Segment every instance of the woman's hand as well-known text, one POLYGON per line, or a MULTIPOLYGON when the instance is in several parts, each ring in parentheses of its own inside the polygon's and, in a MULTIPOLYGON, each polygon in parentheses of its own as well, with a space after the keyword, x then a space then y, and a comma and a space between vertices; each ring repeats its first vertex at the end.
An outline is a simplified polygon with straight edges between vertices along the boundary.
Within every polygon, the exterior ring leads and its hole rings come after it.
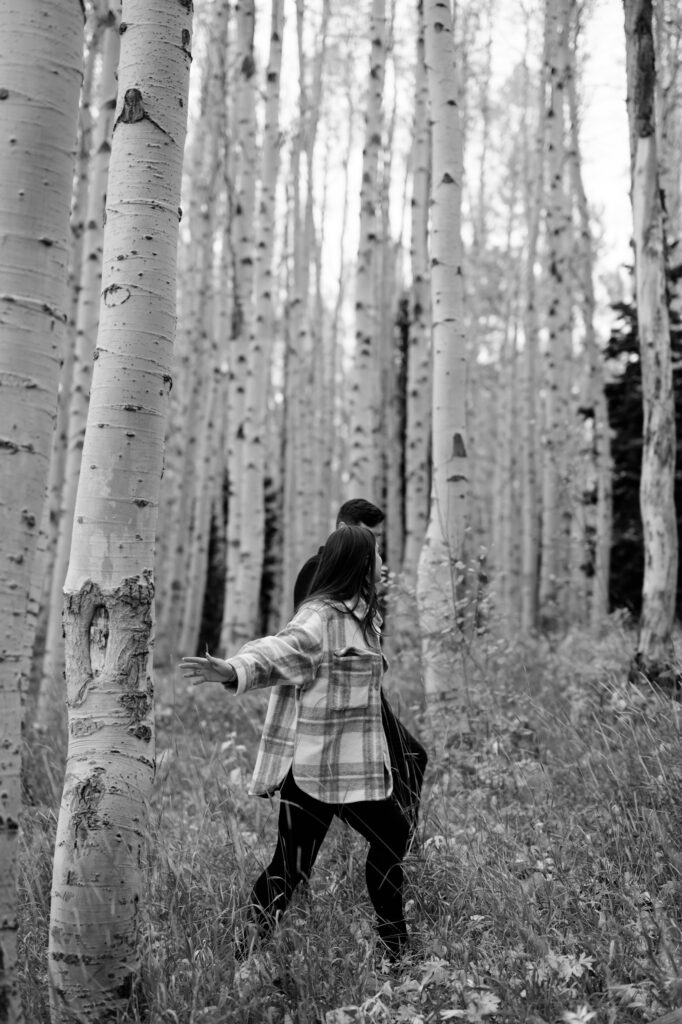
POLYGON ((221 682, 228 690, 237 691, 237 678, 236 671, 227 661, 211 656, 207 651, 205 657, 184 657, 180 666, 183 676, 195 685, 207 682, 221 682))

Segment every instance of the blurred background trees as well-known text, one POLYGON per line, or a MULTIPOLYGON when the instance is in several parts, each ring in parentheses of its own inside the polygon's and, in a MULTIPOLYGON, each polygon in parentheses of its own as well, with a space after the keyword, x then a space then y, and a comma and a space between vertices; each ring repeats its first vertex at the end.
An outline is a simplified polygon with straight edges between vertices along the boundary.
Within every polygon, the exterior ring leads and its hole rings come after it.
MULTIPOLYGON (((156 552, 156 660, 167 665, 200 643, 225 648, 280 625, 291 612, 291 584, 298 567, 332 527, 336 507, 346 496, 362 493, 386 509, 386 553, 393 580, 396 620, 415 594, 416 567, 425 537, 436 439, 432 432, 431 275, 440 222, 433 176, 433 115, 416 5, 259 4, 204 0, 197 4, 178 263, 178 328, 156 552)), ((601 7, 565 0, 518 4, 456 4, 448 78, 461 120, 461 300, 458 305, 461 362, 448 393, 468 433, 470 493, 448 527, 462 532, 450 557, 473 579, 487 620, 503 629, 560 629, 598 624, 625 601, 612 555, 619 550, 619 508, 612 520, 612 428, 607 424, 605 387, 624 383, 621 365, 603 356, 615 304, 631 302, 634 287, 620 225, 620 261, 608 239, 609 219, 598 207, 611 174, 627 199, 626 47, 623 19, 602 58, 595 53, 601 7), (595 168, 584 126, 598 124, 599 97, 590 65, 604 60, 611 89, 620 89, 620 144, 612 165, 595 168)), ((49 558, 43 586, 41 707, 61 675, 63 660, 55 598, 61 587, 71 527, 95 316, 91 292, 99 280, 98 212, 106 174, 117 16, 115 5, 91 4, 81 111, 81 149, 74 202, 73 319, 59 401, 70 419, 55 443, 50 521, 43 526, 49 558)), ((660 47, 660 72, 653 80, 661 184, 665 187, 667 260, 672 261, 679 231, 680 88, 676 60, 680 16, 671 4, 659 5, 651 45, 660 47)))

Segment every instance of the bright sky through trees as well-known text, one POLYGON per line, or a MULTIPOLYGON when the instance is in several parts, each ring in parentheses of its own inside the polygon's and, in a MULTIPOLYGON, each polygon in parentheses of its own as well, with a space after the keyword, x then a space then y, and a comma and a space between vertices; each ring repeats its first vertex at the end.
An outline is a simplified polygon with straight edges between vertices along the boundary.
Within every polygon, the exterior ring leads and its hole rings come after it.
POLYGON ((625 78, 624 33, 622 5, 611 0, 598 0, 585 30, 585 55, 583 101, 584 107, 582 139, 583 170, 589 201, 601 220, 603 245, 599 255, 601 271, 612 270, 632 261, 630 242, 632 234, 632 216, 629 194, 629 160, 625 78))
MULTIPOLYGON (((593 0, 584 14, 580 55, 582 67, 582 151, 588 203, 600 222, 593 229, 600 243, 597 264, 598 301, 605 308, 611 297, 601 283, 604 274, 610 278, 631 260, 632 217, 630 208, 623 14, 621 4, 610 0, 593 0)), ((348 261, 357 255, 361 168, 362 117, 369 52, 365 6, 334 5, 328 47, 331 54, 323 104, 325 116, 321 123, 328 137, 318 150, 318 160, 326 152, 328 181, 324 214, 321 209, 324 167, 317 168, 318 217, 324 220, 326 243, 323 273, 329 295, 335 295, 338 286, 340 239, 345 191, 348 187, 345 251, 348 261), (353 145, 348 154, 348 118, 354 118, 353 145)), ((404 251, 409 251, 409 220, 404 213, 406 171, 412 139, 415 16, 411 5, 396 5, 393 48, 387 65, 384 103, 387 120, 395 110, 392 169, 391 230, 395 239, 402 235, 404 251)), ((524 6, 517 0, 499 0, 494 6, 491 42, 491 97, 500 118, 492 127, 494 150, 488 172, 491 185, 504 169, 500 126, 503 122, 510 71, 525 58, 532 69, 537 68, 540 57, 542 19, 539 13, 530 13, 530 44, 524 24, 524 6)), ((293 6, 285 22, 282 82, 282 128, 285 133, 292 131, 298 112, 298 63, 293 6)), ((479 119, 475 109, 487 29, 484 25, 468 59, 472 66, 466 76, 470 92, 465 173, 471 183, 477 176, 479 119)), ((265 66, 269 43, 269 3, 257 5, 256 42, 260 73, 265 66)), ((319 43, 319 5, 306 6, 307 45, 311 57, 319 43)), ((352 316, 349 311, 347 328, 352 331, 352 316)))

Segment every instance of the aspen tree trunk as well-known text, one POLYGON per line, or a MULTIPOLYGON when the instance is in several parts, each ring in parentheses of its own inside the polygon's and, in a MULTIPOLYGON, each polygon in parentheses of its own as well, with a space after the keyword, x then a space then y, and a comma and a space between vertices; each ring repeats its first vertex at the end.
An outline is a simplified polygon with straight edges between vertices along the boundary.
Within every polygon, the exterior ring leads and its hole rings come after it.
POLYGON ((304 4, 296 0, 299 65, 299 128, 292 142, 290 179, 292 183, 290 220, 292 263, 285 376, 284 517, 283 618, 291 612, 290 597, 300 564, 311 554, 311 529, 309 519, 316 475, 313 468, 312 407, 319 396, 315 394, 313 343, 311 328, 310 271, 316 245, 313 214, 314 151, 322 86, 322 75, 330 3, 325 0, 322 11, 319 45, 314 62, 311 91, 307 86, 308 71, 304 45, 304 4))
POLYGON ((319 228, 315 246, 315 291, 312 321, 314 334, 313 365, 315 387, 318 398, 312 410, 311 441, 313 452, 313 486, 311 510, 311 531, 322 540, 330 531, 331 508, 334 407, 334 356, 322 282, 323 253, 327 244, 325 230, 328 215, 329 157, 330 144, 328 137, 326 143, 323 176, 323 189, 320 207, 319 228))
MULTIPOLYGON (((508 304, 505 314, 505 333, 499 359, 499 370, 497 382, 497 431, 495 439, 495 456, 493 494, 493 555, 492 560, 495 572, 495 605, 510 628, 515 622, 517 609, 516 594, 516 567, 513 560, 513 539, 515 532, 513 489, 516 478, 516 464, 514 447, 517 394, 517 371, 516 328, 512 321, 513 313, 508 304)), ((512 291, 508 284, 506 292, 512 291)))
POLYGON ((69 748, 55 850, 48 964, 52 1021, 118 1021, 139 981, 142 917, 147 883, 145 875, 146 807, 154 770, 154 750, 151 651, 153 624, 153 558, 175 319, 175 279, 181 168, 186 122, 192 10, 188 0, 124 0, 117 109, 107 199, 99 331, 64 604, 69 748))
MULTIPOLYGON (((271 467, 266 472, 268 447, 267 426, 267 405, 266 398, 276 329, 276 305, 275 240, 272 228, 275 218, 276 197, 280 163, 279 116, 284 20, 283 11, 283 0, 274 0, 271 6, 270 47, 266 76, 266 84, 261 182, 258 208, 256 286, 256 325, 262 351, 262 393, 260 399, 263 408, 260 423, 261 436, 256 440, 258 459, 262 508, 262 535, 258 543, 260 557, 258 565, 254 566, 254 575, 258 576, 260 590, 265 558, 266 526, 266 476, 274 476, 271 467)), ((252 387, 257 388, 257 379, 254 378, 252 387)))
MULTIPOLYGON (((653 10, 656 60, 656 121, 659 173, 664 199, 664 228, 668 253, 676 253, 682 240, 682 170, 679 157, 682 147, 682 15, 676 0, 660 0, 653 10)), ((676 275, 668 275, 669 310, 682 317, 682 280, 676 275)), ((673 256, 674 261, 679 264, 679 257, 673 256)))
POLYGON ((237 53, 238 74, 235 86, 235 205, 232 217, 236 317, 235 328, 230 348, 236 352, 238 362, 237 375, 241 416, 230 423, 231 440, 234 457, 231 473, 230 521, 236 512, 238 525, 230 529, 233 566, 226 592, 221 647, 228 651, 243 644, 253 633, 249 617, 255 613, 260 579, 254 581, 263 517, 262 495, 254 478, 258 475, 257 457, 250 475, 249 497, 256 503, 250 510, 243 496, 245 475, 258 443, 259 403, 264 400, 251 379, 254 371, 262 379, 260 352, 256 352, 255 269, 256 256, 255 235, 255 187, 257 163, 256 130, 256 71, 254 53, 255 6, 253 0, 241 0, 236 8, 237 53), (250 363, 255 354, 257 366, 250 363))
MULTIPOLYGON (((397 240, 391 238, 390 203, 394 182, 394 157, 398 99, 394 73, 393 80, 393 95, 381 167, 379 206, 381 221, 380 235, 383 240, 378 259, 379 276, 377 292, 379 299, 378 339, 379 343, 378 413, 374 444, 378 458, 378 478, 374 493, 384 495, 386 514, 384 533, 384 557, 388 571, 396 571, 400 566, 404 549, 404 489, 405 373, 408 345, 409 309, 402 295, 402 260, 404 218, 407 202, 407 172, 401 206, 402 218, 397 240)), ((387 53, 393 52, 393 29, 395 6, 393 1, 386 39, 387 53)))
POLYGON ((315 375, 320 391, 320 399, 314 410, 313 436, 314 452, 314 466, 313 519, 317 535, 323 538, 329 533, 330 499, 332 484, 333 425, 334 419, 334 381, 333 376, 334 360, 329 319, 324 295, 322 278, 323 252, 327 244, 325 229, 328 211, 329 179, 329 141, 327 138, 325 157, 319 233, 315 250, 315 290, 313 322, 319 336, 315 349, 315 375))
POLYGON ((105 15, 108 8, 107 0, 95 0, 86 7, 87 17, 85 28, 83 75, 80 95, 78 137, 70 220, 71 243, 69 253, 68 277, 69 289, 69 309, 67 323, 67 335, 75 331, 75 320, 81 279, 84 235, 85 235, 94 121, 92 111, 101 54, 102 37, 106 27, 107 19, 105 15))
POLYGON ((98 115, 93 133, 83 245, 82 271, 78 296, 73 371, 69 397, 69 418, 67 430, 67 446, 55 559, 52 573, 46 642, 37 714, 38 727, 46 728, 48 710, 63 673, 63 642, 60 610, 62 591, 66 575, 73 523, 73 518, 88 407, 93 353, 96 344, 101 286, 102 246, 111 139, 116 101, 116 74, 118 65, 120 9, 116 12, 112 9, 102 40, 102 59, 98 89, 98 115))
MULTIPOLYGON (((68 305, 66 335, 60 374, 57 413, 50 460, 48 491, 39 546, 44 552, 35 562, 41 584, 36 599, 42 606, 43 629, 47 629, 50 610, 50 589, 57 544, 68 436, 70 397, 75 351, 75 324, 82 268, 82 253, 85 231, 89 164, 92 145, 93 120, 91 111, 95 81, 95 74, 105 22, 101 2, 90 7, 86 24, 83 75, 80 96, 77 152, 71 210, 68 280, 68 305)), ((56 606, 61 613, 61 596, 56 606)))
POLYGON ((420 4, 415 77, 415 119, 413 153, 413 186, 411 212, 411 242, 412 302, 407 377, 405 476, 405 541, 403 569, 408 587, 414 586, 419 555, 427 529, 429 508, 429 455, 431 404, 431 313, 427 234, 430 182, 430 135, 428 105, 428 87, 424 55, 423 8, 420 4))
POLYGON ((630 122, 636 294, 643 400, 643 442, 640 496, 645 558, 642 604, 635 668, 654 679, 670 671, 673 661, 672 635, 677 581, 678 546, 674 491, 674 478, 676 443, 669 318, 666 290, 665 245, 657 153, 655 97, 656 73, 651 0, 624 0, 627 51, 628 113, 630 122))
MULTIPOLYGON (((513 248, 519 175, 516 154, 512 152, 508 174, 509 185, 506 239, 506 279, 503 284, 503 301, 500 313, 503 334, 499 353, 495 403, 497 411, 495 421, 492 508, 492 562, 495 573, 494 593, 496 606, 505 622, 510 625, 517 618, 518 604, 516 597, 517 591, 518 568, 514 560, 514 538, 518 533, 515 517, 514 489, 518 478, 516 438, 518 357, 517 349, 518 337, 517 297, 520 290, 516 277, 518 263, 513 248)), ((480 205, 487 205, 487 197, 481 193, 480 205)))
POLYGON ((332 354, 331 372, 333 377, 333 418, 335 427, 331 457, 334 471, 330 480, 329 495, 332 509, 337 510, 342 502, 341 477, 341 467, 346 464, 344 431, 338 427, 343 423, 345 403, 340 334, 343 310, 345 306, 349 274, 346 262, 347 242, 349 219, 349 170, 354 146, 355 128, 355 109, 353 103, 352 91, 349 86, 347 96, 347 132, 343 168, 343 200, 338 245, 339 269, 335 305, 331 316, 330 333, 330 342, 332 354))
POLYGON ((242 327, 248 342, 243 429, 242 462, 238 491, 241 510, 240 547, 236 589, 227 595, 226 621, 231 631, 225 642, 228 651, 246 641, 257 628, 264 550, 265 520, 264 484, 269 360, 272 342, 273 318, 272 292, 273 216, 278 164, 277 137, 278 132, 279 72, 281 62, 282 2, 274 2, 271 12, 271 51, 266 78, 267 100, 265 132, 267 147, 262 154, 260 209, 256 210, 256 182, 258 163, 256 139, 256 82, 253 39, 255 12, 238 9, 239 53, 243 53, 239 95, 238 137, 242 156, 239 206, 242 229, 237 248, 241 284, 249 293, 242 295, 242 327))
POLYGON ((224 48, 229 22, 229 3, 222 0, 213 7, 207 34, 212 43, 203 86, 202 114, 194 142, 198 174, 185 176, 190 206, 192 239, 186 257, 196 268, 196 314, 186 314, 186 364, 193 370, 189 380, 192 387, 189 411, 193 418, 195 441, 192 454, 194 465, 190 467, 186 454, 179 483, 181 487, 190 487, 191 509, 189 522, 176 526, 184 538, 176 569, 185 585, 174 597, 178 615, 179 650, 192 653, 197 650, 208 570, 208 554, 213 500, 221 491, 222 445, 221 417, 219 410, 221 352, 216 324, 216 292, 219 288, 214 248, 225 129, 226 70, 224 48), (200 329, 197 342, 197 323, 200 329))
POLYGON ((467 363, 463 323, 462 248, 460 232, 462 172, 463 159, 449 0, 424 0, 425 52, 431 116, 432 152, 431 229, 430 242, 433 325, 433 409, 432 484, 429 523, 419 562, 417 590, 422 646, 424 683, 427 699, 449 692, 461 706, 460 731, 469 731, 465 710, 464 640, 458 600, 462 592, 469 496, 469 465, 465 399, 467 363), (446 647, 449 633, 456 645, 456 653, 446 647))
POLYGON ((376 498, 379 475, 377 454, 376 427, 380 397, 377 381, 377 352, 380 328, 377 298, 378 263, 381 244, 380 225, 377 215, 378 200, 379 158, 382 142, 383 120, 382 105, 385 71, 385 41, 386 25, 385 0, 372 0, 370 20, 371 52, 366 107, 362 170, 360 227, 355 306, 356 319, 354 364, 349 392, 350 432, 349 496, 354 497, 376 498))
MULTIPOLYGON (((523 324, 524 346, 521 364, 521 405, 522 409, 521 440, 521 590, 520 596, 521 628, 527 632, 536 627, 538 600, 538 571, 540 524, 539 513, 539 474, 538 335, 537 286, 535 268, 537 260, 540 219, 545 178, 544 173, 545 123, 544 112, 545 82, 542 76, 539 89, 538 116, 534 145, 531 153, 531 133, 527 131, 524 145, 525 165, 523 179, 527 183, 525 201, 527 236, 523 284, 523 324)), ((524 94, 528 96, 529 72, 524 64, 524 94)), ((544 45, 546 51, 549 40, 545 32, 544 45)), ((547 63, 545 54, 543 68, 547 63)))
POLYGON ((304 557, 299 513, 300 503, 298 499, 300 484, 299 448, 301 443, 301 405, 304 395, 302 380, 302 358, 299 349, 305 334, 299 326, 302 302, 300 279, 300 249, 299 230, 300 206, 298 190, 298 180, 301 161, 301 133, 297 132, 292 140, 291 161, 291 187, 287 188, 287 207, 288 229, 291 236, 292 258, 287 275, 288 280, 285 334, 282 469, 283 535, 282 598, 284 608, 280 609, 279 629, 291 612, 290 597, 298 570, 304 557))
POLYGON ((227 163, 229 223, 225 236, 229 251, 232 292, 231 322, 227 354, 229 367, 228 386, 227 448, 226 456, 228 487, 227 559, 223 621, 221 632, 221 647, 227 650, 244 640, 236 620, 240 603, 241 548, 245 529, 241 491, 244 462, 246 398, 249 346, 254 327, 254 272, 255 250, 252 244, 255 206, 255 156, 251 154, 256 128, 248 111, 251 103, 252 76, 255 71, 253 48, 253 33, 255 10, 252 0, 235 6, 236 30, 235 74, 229 111, 231 135, 235 144, 228 147, 227 163))
POLYGON ((579 232, 577 243, 579 255, 579 277, 582 293, 582 314, 586 363, 586 385, 581 407, 592 423, 587 463, 588 485, 591 504, 584 509, 588 517, 585 533, 591 540, 593 552, 583 550, 579 568, 588 563, 593 569, 589 588, 588 617, 590 625, 595 629, 602 625, 609 611, 609 581, 612 532, 612 472, 610 436, 602 361, 595 334, 594 253, 588 203, 583 183, 578 111, 575 77, 575 46, 568 55, 572 66, 568 81, 571 141, 570 163, 572 188, 577 209, 579 232))
MULTIPOLYGON (((270 49, 266 77, 261 181, 258 208, 258 227, 256 281, 256 315, 257 331, 263 346, 267 371, 271 369, 276 334, 275 301, 277 282, 275 262, 274 216, 280 157, 279 148, 279 112, 283 33, 283 0, 275 0, 271 6, 270 49)), ((259 615, 257 632, 269 633, 280 626, 272 621, 273 609, 281 604, 281 540, 282 520, 280 499, 281 493, 281 460, 273 442, 273 429, 279 441, 281 437, 277 427, 277 416, 273 409, 271 416, 266 414, 262 439, 263 549, 260 576, 265 600, 258 608, 259 615)))
POLYGON ((60 359, 67 316, 67 252, 82 62, 83 11, 78 0, 23 1, 3 5, 5 29, 0 46, 0 139, 0 215, 3 226, 0 272, 0 308, 3 327, 0 340, 0 541, 3 570, 0 574, 0 695, 2 747, 0 769, 0 1020, 5 1024, 23 1022, 17 975, 17 848, 21 793, 20 775, 22 735, 21 676, 30 655, 32 639, 26 628, 27 605, 48 476, 48 466, 56 408, 60 359))
MULTIPOLYGON (((330 0, 323 0, 318 34, 319 42, 312 62, 306 62, 304 40, 304 0, 297 0, 297 15, 301 105, 301 117, 304 127, 306 174, 302 240, 302 252, 308 263, 305 271, 308 282, 305 345, 300 350, 305 353, 304 376, 304 394, 308 395, 301 408, 301 431, 300 462, 302 469, 299 493, 300 510, 299 515, 301 544, 307 555, 310 543, 310 534, 321 538, 326 535, 322 505, 319 492, 326 447, 322 422, 322 407, 326 402, 325 387, 325 323, 320 290, 321 256, 325 225, 316 226, 317 161, 315 157, 321 108, 323 104, 323 73, 325 62, 330 11, 330 0), (310 277, 313 270, 315 287, 311 288, 310 277)), ((322 210, 324 210, 324 194, 326 175, 322 173, 322 210)))
POLYGON ((546 112, 548 189, 546 212, 547 266, 547 290, 548 294, 547 325, 548 338, 545 353, 545 402, 543 435, 541 565, 539 602, 545 627, 554 628, 560 620, 566 604, 571 511, 566 492, 569 419, 567 406, 569 382, 567 368, 571 353, 570 286, 568 254, 570 217, 567 213, 565 189, 565 129, 564 100, 567 76, 567 6, 572 0, 552 0, 546 15, 546 30, 549 35, 547 54, 548 107, 546 112))
POLYGON ((303 2, 297 0, 299 64, 301 71, 301 117, 305 124, 306 194, 304 221, 304 249, 308 254, 313 280, 309 293, 307 342, 308 346, 304 382, 304 391, 315 399, 303 402, 301 422, 302 434, 301 459, 303 468, 301 496, 304 512, 301 521, 303 528, 302 542, 308 549, 310 542, 305 536, 305 527, 314 536, 322 539, 327 534, 328 509, 325 514, 321 483, 326 458, 327 442, 324 422, 327 403, 326 358, 327 331, 321 292, 322 248, 324 243, 326 188, 326 155, 321 161, 315 160, 320 114, 323 103, 323 73, 325 62, 330 11, 330 0, 323 0, 318 36, 319 40, 313 61, 305 60, 303 2), (317 180, 322 180, 322 194, 319 205, 317 199, 317 180), (322 175, 316 169, 322 163, 322 175), (310 62, 310 75, 307 67, 310 62))
POLYGON ((207 492, 207 446, 220 439, 206 437, 217 384, 216 366, 220 358, 215 309, 225 291, 226 281, 214 281, 216 222, 221 223, 218 200, 224 163, 226 73, 229 2, 222 0, 211 7, 211 17, 202 29, 208 41, 199 90, 199 112, 186 148, 183 178, 186 214, 179 254, 178 328, 173 365, 174 385, 171 396, 158 534, 156 597, 157 619, 156 660, 173 661, 177 653, 192 650, 189 633, 197 607, 201 602, 198 562, 205 554, 208 524, 207 502, 214 496, 207 492))

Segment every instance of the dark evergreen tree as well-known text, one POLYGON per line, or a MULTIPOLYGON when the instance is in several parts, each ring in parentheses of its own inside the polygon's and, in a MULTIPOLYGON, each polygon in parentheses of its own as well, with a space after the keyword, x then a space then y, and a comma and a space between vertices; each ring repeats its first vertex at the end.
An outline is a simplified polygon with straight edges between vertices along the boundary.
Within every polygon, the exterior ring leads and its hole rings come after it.
MULTIPOLYGON (((613 477, 613 533, 610 584, 610 605, 612 609, 625 608, 636 617, 640 614, 643 577, 643 535, 639 499, 643 425, 641 379, 636 309, 632 304, 621 302, 612 306, 617 318, 605 351, 611 377, 605 388, 612 439, 613 477)), ((671 310, 671 331, 674 391, 676 397, 682 394, 682 322, 671 310)), ((682 507, 682 454, 680 450, 682 435, 682 400, 676 403, 676 433, 678 440, 676 471, 675 500, 680 534, 682 507)), ((677 605, 680 609, 682 574, 678 573, 677 605)), ((671 276, 682 276, 682 267, 671 272, 671 276)))

